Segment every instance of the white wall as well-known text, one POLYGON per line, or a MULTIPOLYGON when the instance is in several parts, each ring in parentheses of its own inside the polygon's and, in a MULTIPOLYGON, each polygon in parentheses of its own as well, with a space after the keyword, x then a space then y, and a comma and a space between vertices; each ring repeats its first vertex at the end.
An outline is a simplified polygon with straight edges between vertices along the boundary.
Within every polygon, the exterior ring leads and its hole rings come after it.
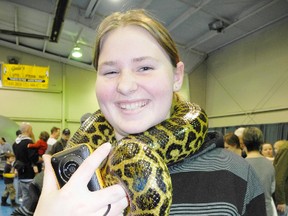
POLYGON ((206 108, 206 81, 207 77, 206 68, 206 63, 203 63, 196 69, 191 73, 189 74, 190 100, 191 101, 198 104, 203 108, 206 108))
POLYGON ((288 18, 262 30, 216 52, 207 59, 206 66, 207 79, 206 88, 206 105, 205 107, 209 117, 211 127, 217 127, 248 124, 254 124, 288 122, 288 97, 287 99, 288 85, 288 18))

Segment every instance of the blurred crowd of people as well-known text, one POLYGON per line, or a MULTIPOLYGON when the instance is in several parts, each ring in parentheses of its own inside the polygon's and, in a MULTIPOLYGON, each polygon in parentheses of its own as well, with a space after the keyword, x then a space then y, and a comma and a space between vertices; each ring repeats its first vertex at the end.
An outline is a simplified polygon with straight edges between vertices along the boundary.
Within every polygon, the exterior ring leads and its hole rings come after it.
POLYGON ((277 140, 274 144, 265 142, 262 131, 256 127, 242 127, 232 132, 226 133, 224 136, 224 148, 245 159, 255 170, 263 187, 265 196, 267 216, 288 216, 288 163, 287 165, 288 157, 288 140, 277 140))
MULTIPOLYGON (((41 175, 37 175, 43 171, 44 167, 43 159, 42 158, 43 154, 50 154, 52 155, 63 150, 66 146, 71 134, 70 128, 66 128, 62 130, 58 127, 51 127, 50 134, 46 131, 41 131, 37 140, 35 140, 32 125, 29 123, 24 122, 19 126, 19 130, 16 131, 16 137, 15 141, 12 145, 6 141, 4 137, 0 137, 0 145, 1 161, 3 165, 2 176, 4 180, 5 188, 2 194, 1 205, 2 206, 15 208, 11 215, 33 215, 35 209, 40 195, 43 178, 43 172, 41 175), (15 184, 19 185, 17 186, 18 191, 16 192, 15 184), (13 182, 15 178, 17 182, 13 182)), ((80 123, 86 120, 84 117, 88 118, 90 115, 85 114, 81 119, 80 123)))

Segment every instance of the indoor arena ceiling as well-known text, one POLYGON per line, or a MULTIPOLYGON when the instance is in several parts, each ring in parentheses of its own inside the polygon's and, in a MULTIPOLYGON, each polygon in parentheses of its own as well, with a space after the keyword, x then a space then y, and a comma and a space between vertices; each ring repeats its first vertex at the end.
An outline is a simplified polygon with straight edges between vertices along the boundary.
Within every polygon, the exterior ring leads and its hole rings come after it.
MULTIPOLYGON (((215 51, 240 39, 288 17, 288 0, 57 0, 0 0, 0 46, 6 47, 85 68, 92 69, 93 50, 97 26, 104 17, 116 11, 124 11, 130 9, 143 8, 154 14, 168 28, 176 42, 186 66, 186 72, 190 72, 210 54, 215 51), (84 55, 79 59, 74 59, 71 54, 74 46, 79 46, 84 55)), ((8 58, 0 60, 8 63, 8 58)), ((17 60, 22 61, 15 56, 17 60)))

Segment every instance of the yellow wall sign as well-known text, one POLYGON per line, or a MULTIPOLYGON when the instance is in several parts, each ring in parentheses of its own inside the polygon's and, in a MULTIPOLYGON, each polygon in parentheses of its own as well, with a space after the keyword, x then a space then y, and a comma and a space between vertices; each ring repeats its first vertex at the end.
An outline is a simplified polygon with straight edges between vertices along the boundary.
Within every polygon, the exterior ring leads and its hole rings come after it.
POLYGON ((27 65, 7 64, 2 64, 1 67, 2 81, 2 85, 7 87, 26 88, 31 88, 46 89, 48 88, 49 78, 49 67, 44 67, 27 65))

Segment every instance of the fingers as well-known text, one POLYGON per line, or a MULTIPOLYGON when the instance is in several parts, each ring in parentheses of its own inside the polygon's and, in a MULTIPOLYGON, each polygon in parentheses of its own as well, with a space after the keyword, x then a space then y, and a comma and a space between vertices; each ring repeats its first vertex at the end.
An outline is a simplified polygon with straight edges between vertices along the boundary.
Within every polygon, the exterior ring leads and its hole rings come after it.
POLYGON ((114 216, 123 215, 123 213, 125 209, 128 205, 127 197, 122 199, 114 203, 110 204, 107 205, 103 207, 98 211, 96 215, 110 216, 114 216))
POLYGON ((111 149, 111 144, 107 143, 103 144, 96 150, 87 158, 86 158, 77 170, 72 176, 67 184, 72 184, 76 186, 77 187, 81 186, 86 187, 92 176, 101 163, 107 156, 109 153, 111 149))
POLYGON ((95 199, 101 197, 101 200, 98 201, 98 203, 100 207, 105 206, 112 203, 116 202, 124 198, 127 200, 127 196, 123 188, 118 184, 111 186, 100 190, 94 193, 95 199))
POLYGON ((53 190, 57 190, 58 189, 58 185, 55 174, 54 173, 51 163, 51 155, 45 155, 47 154, 43 155, 44 164, 45 164, 44 174, 43 183, 43 187, 42 191, 44 192, 48 192, 53 190))
POLYGON ((111 204, 107 204, 109 205, 105 206, 99 210, 97 211, 95 215, 99 215, 106 216, 108 215, 111 209, 111 204))
POLYGON ((85 201, 85 209, 79 211, 85 215, 90 215, 90 213, 93 213, 93 215, 104 215, 107 211, 107 215, 111 216, 112 215, 118 215, 127 207, 128 203, 124 189, 119 185, 115 185, 93 192, 88 192, 90 193, 89 197, 85 201), (109 203, 111 205, 110 208, 108 213, 108 207, 109 203))
POLYGON ((111 208, 107 215, 108 216, 114 216, 123 215, 124 210, 128 205, 128 201, 126 197, 122 199, 117 202, 113 203, 111 206, 111 208))

